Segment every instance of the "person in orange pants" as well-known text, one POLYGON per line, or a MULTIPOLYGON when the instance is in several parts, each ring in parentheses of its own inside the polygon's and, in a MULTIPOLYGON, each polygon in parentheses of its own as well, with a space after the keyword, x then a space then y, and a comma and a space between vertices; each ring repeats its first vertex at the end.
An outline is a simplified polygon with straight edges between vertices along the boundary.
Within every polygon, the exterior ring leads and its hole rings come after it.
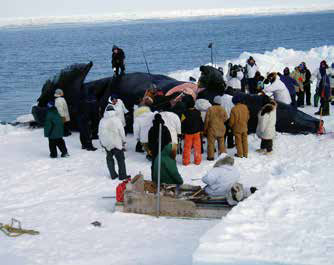
POLYGON ((181 120, 182 133, 185 135, 184 138, 183 162, 184 165, 190 165, 190 156, 192 148, 194 148, 194 161, 196 165, 200 164, 202 160, 201 147, 201 137, 200 133, 203 131, 204 127, 203 120, 202 120, 200 111, 194 108, 195 102, 191 99, 187 104, 188 109, 183 113, 181 120))
POLYGON ((192 134, 185 134, 184 141, 183 163, 185 165, 189 165, 190 163, 190 159, 191 149, 194 148, 194 162, 197 166, 198 165, 200 164, 202 159, 201 148, 201 137, 199 131, 198 133, 192 134))

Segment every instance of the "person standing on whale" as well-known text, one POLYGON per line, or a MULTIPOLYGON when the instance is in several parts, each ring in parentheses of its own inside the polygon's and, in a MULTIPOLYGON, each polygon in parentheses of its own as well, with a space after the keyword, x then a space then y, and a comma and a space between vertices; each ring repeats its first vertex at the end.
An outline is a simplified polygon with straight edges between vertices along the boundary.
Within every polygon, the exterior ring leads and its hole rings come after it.
POLYGON ((125 70, 125 66, 124 62, 125 58, 125 54, 123 50, 115 45, 113 45, 112 50, 112 59, 111 64, 112 62, 112 67, 117 78, 119 75, 119 69, 121 70, 120 75, 120 76, 124 75, 125 70))

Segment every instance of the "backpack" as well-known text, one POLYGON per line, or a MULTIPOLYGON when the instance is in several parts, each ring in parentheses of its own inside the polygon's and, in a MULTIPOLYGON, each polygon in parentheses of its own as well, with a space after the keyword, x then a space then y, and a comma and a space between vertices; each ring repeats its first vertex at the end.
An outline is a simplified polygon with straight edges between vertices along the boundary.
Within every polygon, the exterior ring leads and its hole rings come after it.
POLYGON ((127 179, 125 180, 116 187, 116 201, 119 202, 124 202, 124 191, 125 193, 127 183, 131 181, 131 179, 127 179))

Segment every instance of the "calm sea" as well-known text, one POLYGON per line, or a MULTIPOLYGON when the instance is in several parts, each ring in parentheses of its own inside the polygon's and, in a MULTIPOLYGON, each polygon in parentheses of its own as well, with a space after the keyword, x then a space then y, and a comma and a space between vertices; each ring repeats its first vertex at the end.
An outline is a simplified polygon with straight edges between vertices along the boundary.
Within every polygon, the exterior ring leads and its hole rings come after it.
POLYGON ((110 57, 112 44, 116 44, 124 49, 126 53, 127 72, 141 71, 146 72, 142 50, 144 50, 151 72, 167 74, 179 70, 191 70, 203 64, 210 62, 210 50, 208 46, 209 42, 214 42, 214 57, 216 62, 222 62, 227 59, 238 57, 243 51, 258 52, 270 51, 279 47, 291 48, 297 50, 306 50, 325 45, 334 45, 334 13, 316 13, 308 14, 256 17, 230 17, 165 20, 150 20, 116 23, 104 23, 57 25, 34 27, 0 28, 0 121, 13 121, 17 116, 29 113, 39 94, 44 81, 54 75, 63 68, 72 63, 93 61, 94 65, 86 80, 93 80, 111 75, 110 57))

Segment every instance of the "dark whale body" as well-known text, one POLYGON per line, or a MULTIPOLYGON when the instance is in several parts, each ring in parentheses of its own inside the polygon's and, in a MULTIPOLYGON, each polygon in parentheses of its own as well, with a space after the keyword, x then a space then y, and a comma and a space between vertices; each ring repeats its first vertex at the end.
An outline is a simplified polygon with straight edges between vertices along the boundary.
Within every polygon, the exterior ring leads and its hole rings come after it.
MULTIPOLYGON (((177 86, 188 82, 179 81, 164 75, 152 74, 136 72, 137 73, 129 73, 121 77, 109 77, 84 83, 85 78, 94 64, 91 62, 87 64, 79 64, 73 65, 61 71, 59 75, 52 80, 47 80, 43 87, 41 95, 38 100, 38 105, 33 107, 32 112, 37 123, 43 125, 46 111, 46 105, 48 101, 53 99, 53 95, 56 88, 61 88, 64 92, 65 98, 69 107, 72 125, 74 129, 77 127, 76 121, 79 114, 78 107, 80 101, 86 101, 91 102, 86 106, 92 106, 92 108, 99 108, 101 114, 106 106, 108 98, 112 93, 116 93, 123 101, 127 108, 131 111, 133 107, 144 94, 146 90, 154 84, 158 87, 162 89, 164 93, 177 86)), ((296 109, 289 105, 282 103, 278 103, 276 131, 296 134, 317 133, 319 125, 319 120, 296 109)), ((263 105, 265 96, 251 95, 240 93, 244 102, 248 106, 251 117, 248 124, 250 133, 255 132, 257 123, 257 114, 263 105)), ((219 90, 215 84, 215 80, 220 83, 219 71, 211 67, 209 72, 210 76, 208 83, 208 87, 203 92, 199 93, 198 98, 204 98, 212 102, 214 97, 224 93, 221 88, 219 90)))

